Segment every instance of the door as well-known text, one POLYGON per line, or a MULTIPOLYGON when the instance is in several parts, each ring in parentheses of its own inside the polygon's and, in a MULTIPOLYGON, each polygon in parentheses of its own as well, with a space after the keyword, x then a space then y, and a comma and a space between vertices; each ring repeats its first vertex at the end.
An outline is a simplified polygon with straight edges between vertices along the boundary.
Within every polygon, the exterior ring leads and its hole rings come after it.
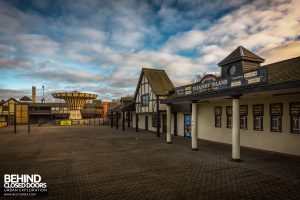
POLYGON ((162 117, 162 132, 165 133, 167 132, 167 118, 166 114, 163 114, 162 117))
POLYGON ((148 131, 148 116, 145 116, 145 130, 148 131))
POLYGON ((189 114, 185 114, 184 117, 184 137, 191 137, 191 115, 189 114))

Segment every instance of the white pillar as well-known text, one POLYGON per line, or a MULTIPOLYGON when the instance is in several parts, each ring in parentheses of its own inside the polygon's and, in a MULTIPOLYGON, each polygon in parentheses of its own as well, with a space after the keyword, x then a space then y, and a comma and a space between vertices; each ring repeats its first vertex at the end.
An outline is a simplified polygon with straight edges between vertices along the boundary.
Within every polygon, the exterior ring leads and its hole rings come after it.
POLYGON ((197 105, 196 103, 192 103, 192 120, 191 124, 192 128, 192 150, 198 150, 197 137, 197 105))
POLYGON ((232 109, 232 160, 235 161, 240 161, 240 119, 239 104, 239 100, 238 98, 234 98, 232 101, 233 104, 232 109))
POLYGON ((171 144, 172 143, 171 138, 171 105, 167 105, 167 144, 171 144))

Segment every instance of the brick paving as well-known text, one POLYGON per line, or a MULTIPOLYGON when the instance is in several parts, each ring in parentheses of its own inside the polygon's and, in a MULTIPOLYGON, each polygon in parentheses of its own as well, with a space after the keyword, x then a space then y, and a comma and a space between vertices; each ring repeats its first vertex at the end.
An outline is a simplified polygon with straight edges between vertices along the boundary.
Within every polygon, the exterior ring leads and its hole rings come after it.
POLYGON ((231 147, 227 145, 216 144, 204 141, 199 141, 199 151, 190 151, 190 139, 177 136, 173 138, 173 144, 165 144, 165 134, 160 138, 156 138, 155 134, 143 132, 136 133, 132 130, 118 130, 107 127, 80 126, 76 127, 33 127, 30 134, 26 133, 25 127, 19 130, 17 134, 13 134, 12 127, 0 128, 0 175, 3 185, 3 174, 40 174, 43 182, 47 183, 49 191, 48 196, 39 198, 47 199, 175 199, 300 199, 300 159, 295 157, 288 157, 280 155, 247 149, 241 149, 242 163, 231 162, 231 147))

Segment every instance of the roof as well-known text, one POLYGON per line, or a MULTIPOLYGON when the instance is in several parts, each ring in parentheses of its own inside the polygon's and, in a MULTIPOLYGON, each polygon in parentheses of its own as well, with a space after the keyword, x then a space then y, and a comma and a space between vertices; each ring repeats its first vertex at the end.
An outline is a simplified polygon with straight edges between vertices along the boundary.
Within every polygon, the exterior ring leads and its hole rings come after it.
POLYGON ((220 66, 226 65, 227 64, 232 63, 239 60, 249 60, 260 63, 264 62, 264 59, 255 54, 249 50, 243 47, 244 46, 239 46, 231 53, 225 58, 220 62, 217 64, 220 66))
POLYGON ((121 101, 133 101, 134 98, 132 96, 129 96, 125 97, 121 97, 121 101))
POLYGON ((198 94, 193 94, 189 95, 181 96, 172 95, 166 99, 162 100, 162 103, 170 103, 179 100, 194 100, 202 98, 209 98, 217 96, 225 96, 231 94, 245 94, 253 92, 262 91, 270 91, 276 89, 300 88, 300 56, 297 57, 266 65, 259 67, 267 69, 267 75, 268 81, 266 84, 257 86, 257 85, 248 86, 241 88, 239 87, 216 91, 211 91, 205 92, 198 94))
POLYGON ((155 95, 163 96, 167 96, 169 95, 168 93, 169 91, 174 89, 174 86, 166 72, 164 70, 156 69, 142 68, 142 72, 141 72, 139 80, 134 97, 136 97, 140 84, 142 80, 143 75, 145 75, 155 95))
POLYGON ((67 106, 66 103, 56 103, 52 102, 54 103, 29 103, 29 106, 32 107, 57 107, 62 106, 60 107, 67 106))
POLYGON ((24 102, 32 101, 32 99, 31 99, 27 96, 25 96, 21 98, 20 101, 26 101, 24 102))
POLYGON ((300 56, 298 57, 293 58, 286 60, 285 60, 278 62, 265 65, 261 67, 266 67, 268 70, 268 84, 276 84, 280 83, 296 81, 300 81, 300 56))
POLYGON ((1 103, 3 104, 11 100, 16 101, 14 102, 19 103, 19 101, 14 98, 10 98, 4 102, 1 103))

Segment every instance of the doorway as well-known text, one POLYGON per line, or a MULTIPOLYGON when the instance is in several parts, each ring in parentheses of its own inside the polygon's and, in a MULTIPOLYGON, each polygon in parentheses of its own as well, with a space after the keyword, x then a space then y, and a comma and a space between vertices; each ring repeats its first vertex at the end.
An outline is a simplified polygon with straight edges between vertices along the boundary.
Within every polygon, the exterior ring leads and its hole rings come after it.
POLYGON ((148 116, 145 116, 145 130, 148 131, 148 116))

